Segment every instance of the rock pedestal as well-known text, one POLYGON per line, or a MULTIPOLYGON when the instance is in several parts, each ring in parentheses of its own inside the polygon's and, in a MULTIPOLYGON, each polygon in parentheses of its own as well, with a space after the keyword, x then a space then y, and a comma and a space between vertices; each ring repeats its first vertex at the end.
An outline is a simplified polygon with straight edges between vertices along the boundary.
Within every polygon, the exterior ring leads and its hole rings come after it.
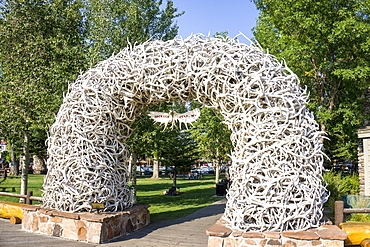
POLYGON ((43 158, 36 155, 33 155, 33 174, 46 174, 47 169, 46 166, 45 162, 43 158))
POLYGON ((340 247, 344 246, 344 240, 347 239, 347 233, 341 230, 336 225, 324 225, 318 228, 305 231, 266 232, 240 232, 229 229, 224 222, 219 221, 207 230, 208 240, 208 247, 241 247, 254 246, 275 247, 279 246, 286 247, 297 247, 301 246, 310 247, 340 247))
POLYGON ((150 223, 149 205, 141 204, 137 204, 132 207, 124 211, 118 212, 90 213, 71 213, 50 209, 43 208, 39 206, 27 206, 23 207, 23 213, 22 228, 28 231, 75 240, 98 244, 106 242, 118 237, 123 236, 146 226, 150 223))

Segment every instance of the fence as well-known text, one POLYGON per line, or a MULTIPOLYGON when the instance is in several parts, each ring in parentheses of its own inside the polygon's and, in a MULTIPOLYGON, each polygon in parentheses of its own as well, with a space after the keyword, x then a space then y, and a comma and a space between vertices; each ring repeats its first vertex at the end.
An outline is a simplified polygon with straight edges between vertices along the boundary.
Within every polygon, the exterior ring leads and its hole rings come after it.
POLYGON ((32 204, 32 201, 41 201, 42 203, 42 197, 39 197, 33 196, 33 191, 27 191, 27 193, 26 195, 16 194, 5 192, 0 192, 0 196, 6 196, 11 197, 24 198, 26 199, 25 203, 28 204, 32 204))
POLYGON ((337 226, 344 221, 344 214, 355 213, 370 213, 370 208, 344 208, 344 202, 342 201, 336 201, 335 204, 335 210, 334 221, 337 226))

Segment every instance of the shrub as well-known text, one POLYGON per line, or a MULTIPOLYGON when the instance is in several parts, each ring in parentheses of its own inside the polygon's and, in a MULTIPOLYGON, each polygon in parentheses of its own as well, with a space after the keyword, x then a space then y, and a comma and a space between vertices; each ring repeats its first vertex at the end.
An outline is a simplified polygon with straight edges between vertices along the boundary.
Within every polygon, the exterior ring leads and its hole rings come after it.
MULTIPOLYGON (((359 178, 358 174, 354 173, 346 176, 342 176, 341 173, 330 171, 324 173, 323 176, 327 183, 327 188, 330 194, 328 201, 326 202, 324 206, 330 208, 331 212, 329 213, 329 217, 332 218, 334 213, 334 207, 335 201, 341 200, 341 196, 346 195, 359 195, 359 178)), ((348 220, 355 221, 367 221, 369 217, 365 214, 352 214, 348 220)))

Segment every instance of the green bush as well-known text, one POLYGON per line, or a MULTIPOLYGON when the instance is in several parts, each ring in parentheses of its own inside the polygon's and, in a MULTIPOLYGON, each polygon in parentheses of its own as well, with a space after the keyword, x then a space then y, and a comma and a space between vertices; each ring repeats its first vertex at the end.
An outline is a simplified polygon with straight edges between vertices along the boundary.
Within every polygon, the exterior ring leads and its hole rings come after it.
POLYGON ((357 174, 353 174, 345 176, 342 176, 341 173, 333 172, 334 171, 324 172, 323 176, 327 183, 327 188, 330 193, 330 196, 328 201, 325 206, 332 206, 336 200, 341 200, 341 196, 344 195, 358 195, 359 193, 359 177, 357 174))
MULTIPOLYGON (((334 214, 334 207, 335 201, 341 200, 341 196, 346 195, 359 195, 359 178, 358 174, 354 174, 343 176, 339 173, 331 171, 323 173, 323 176, 327 183, 327 188, 330 194, 328 201, 326 202, 324 206, 330 209, 329 218, 332 218, 334 214)), ((358 215, 360 214, 352 214, 348 220, 355 221, 366 221, 368 218, 366 214, 358 215)))

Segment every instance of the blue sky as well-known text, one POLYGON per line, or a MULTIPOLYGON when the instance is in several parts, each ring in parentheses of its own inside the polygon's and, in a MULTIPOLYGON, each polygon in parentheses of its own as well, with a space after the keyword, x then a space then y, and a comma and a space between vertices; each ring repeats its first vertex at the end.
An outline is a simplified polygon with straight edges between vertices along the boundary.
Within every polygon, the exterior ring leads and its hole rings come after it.
POLYGON ((174 6, 178 8, 178 12, 185 11, 185 14, 180 17, 176 18, 177 24, 179 27, 179 35, 184 38, 188 37, 191 33, 202 33, 206 35, 210 34, 212 37, 217 32, 228 31, 230 37, 233 37, 239 33, 239 31, 249 38, 253 37, 251 30, 255 25, 258 14, 254 4, 249 0, 173 0, 174 6))

